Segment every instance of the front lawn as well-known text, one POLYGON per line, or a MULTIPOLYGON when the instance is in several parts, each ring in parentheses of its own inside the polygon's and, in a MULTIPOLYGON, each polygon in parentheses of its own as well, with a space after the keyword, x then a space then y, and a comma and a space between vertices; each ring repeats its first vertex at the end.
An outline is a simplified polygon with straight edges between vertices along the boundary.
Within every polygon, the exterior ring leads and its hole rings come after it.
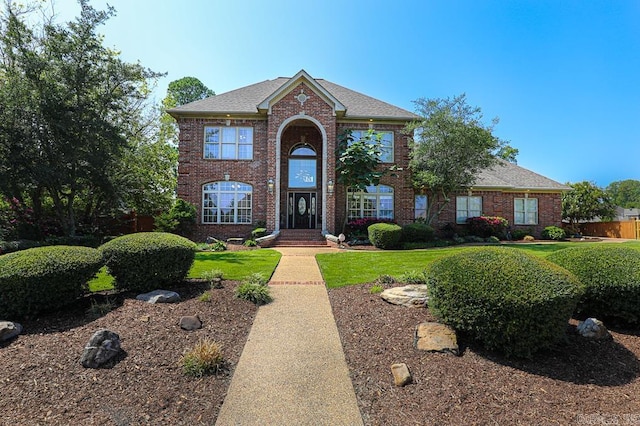
MULTIPOLYGON (((280 253, 274 250, 266 249, 259 250, 215 252, 197 252, 194 263, 188 274, 188 278, 199 278, 203 272, 213 269, 219 269, 223 271, 225 279, 239 281, 253 273, 262 273, 266 278, 270 278, 281 257, 280 253)), ((95 279, 89 282, 89 289, 93 292, 113 289, 113 278, 106 272, 106 268, 102 268, 95 279)))
MULTIPOLYGON (((464 246, 455 247, 405 251, 354 251, 326 254, 318 254, 316 258, 323 276, 328 288, 337 288, 348 285, 372 282, 381 275, 385 274, 397 277, 406 272, 414 270, 420 271, 437 258, 454 253, 465 248, 464 246)), ((527 251, 539 257, 546 257, 551 253, 578 244, 582 245, 589 244, 608 244, 606 243, 586 243, 561 242, 557 243, 531 244, 514 243, 504 245, 527 251)), ((621 244, 640 250, 640 241, 630 241, 621 244)))

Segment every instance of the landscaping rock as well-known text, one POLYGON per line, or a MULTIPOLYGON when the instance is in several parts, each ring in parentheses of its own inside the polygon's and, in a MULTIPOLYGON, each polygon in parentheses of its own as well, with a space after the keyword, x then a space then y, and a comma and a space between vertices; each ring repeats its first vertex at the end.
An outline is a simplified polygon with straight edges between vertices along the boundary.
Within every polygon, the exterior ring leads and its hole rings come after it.
POLYGON ((586 338, 597 339, 597 340, 608 339, 612 338, 612 337, 607 329, 601 321, 595 318, 588 318, 584 321, 578 323, 577 329, 578 333, 582 336, 586 338))
POLYGON ((172 291, 162 290, 154 290, 154 291, 147 293, 137 295, 136 298, 138 300, 145 301, 152 304, 159 303, 173 303, 179 301, 180 297, 178 293, 172 291))
POLYGON ((420 307, 422 308, 427 307, 428 298, 427 291, 427 285, 421 284, 414 284, 405 286, 386 289, 380 295, 382 299, 389 303, 409 307, 420 307))
POLYGON ((0 342, 9 340, 17 336, 22 332, 23 328, 21 324, 8 321, 0 321, 0 342))
POLYGON ((455 355, 459 355, 459 348, 457 342, 457 338, 455 330, 445 325, 432 322, 427 322, 417 325, 414 342, 415 349, 432 352, 451 353, 455 355))
POLYGON ((392 364, 391 369, 394 379, 394 384, 397 386, 402 387, 412 382, 412 377, 406 364, 404 363, 398 364, 392 364))
POLYGON ((98 368, 112 359, 120 353, 121 348, 119 335, 107 329, 103 329, 95 332, 85 347, 81 359, 82 365, 86 368, 98 368))
POLYGON ((179 324, 181 328, 185 330, 190 331, 196 330, 202 328, 202 323, 200 319, 197 315, 193 316, 184 316, 180 318, 179 324))

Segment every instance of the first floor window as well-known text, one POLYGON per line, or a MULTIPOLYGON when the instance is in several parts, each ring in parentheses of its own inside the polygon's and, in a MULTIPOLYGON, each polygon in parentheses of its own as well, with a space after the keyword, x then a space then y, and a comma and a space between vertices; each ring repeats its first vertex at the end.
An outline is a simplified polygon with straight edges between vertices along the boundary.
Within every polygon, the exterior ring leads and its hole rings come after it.
POLYGON ((253 127, 204 127, 204 152, 203 157, 206 159, 239 159, 241 160, 253 158, 253 127))
POLYGON ((457 196, 456 199, 456 223, 460 224, 465 223, 468 218, 481 216, 482 210, 482 197, 478 196, 457 196))
POLYGON ((206 224, 252 224, 252 186, 241 182, 225 181, 207 183, 203 187, 202 200, 202 222, 206 224))
MULTIPOLYGON (((375 131, 374 129, 374 134, 380 135, 380 161, 383 163, 390 163, 394 161, 394 133, 391 131, 375 131)), ((355 141, 359 140, 367 135, 368 131, 364 130, 354 130, 351 134, 355 141)))
POLYGON ((415 195, 414 215, 415 213, 414 219, 422 219, 426 220, 427 208, 427 195, 415 195))
POLYGON ((348 215, 349 219, 367 218, 386 219, 393 219, 394 215, 394 201, 393 188, 385 185, 379 185, 377 186, 367 186, 365 191, 355 190, 350 189, 347 193, 348 215))
POLYGON ((535 198, 514 198, 514 224, 519 225, 538 225, 538 200, 535 198))

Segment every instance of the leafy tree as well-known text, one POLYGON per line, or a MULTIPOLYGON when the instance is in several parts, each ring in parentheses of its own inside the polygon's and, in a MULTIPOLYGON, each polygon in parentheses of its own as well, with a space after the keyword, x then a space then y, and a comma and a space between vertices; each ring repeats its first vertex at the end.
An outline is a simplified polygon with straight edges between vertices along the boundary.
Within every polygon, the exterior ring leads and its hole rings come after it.
POLYGON ((479 107, 468 106, 465 94, 453 98, 441 99, 429 99, 421 98, 414 102, 421 118, 408 125, 405 132, 414 135, 409 166, 414 188, 429 193, 426 220, 429 225, 446 206, 450 199, 450 194, 471 187, 480 171, 495 165, 499 162, 499 157, 515 162, 516 150, 492 134, 497 119, 492 120, 491 125, 485 125, 482 121, 483 116, 479 107))
POLYGON ((215 95, 215 92, 207 87, 197 78, 187 76, 169 83, 166 97, 164 103, 166 107, 174 107, 183 105, 195 101, 204 99, 215 95))
MULTIPOLYGON (((382 169, 380 160, 381 150, 381 141, 382 135, 370 129, 364 136, 357 140, 352 136, 352 130, 348 129, 339 134, 337 152, 338 157, 336 166, 337 182, 348 188, 365 191, 367 186, 379 184, 382 177, 388 170, 382 169)), ((347 203, 343 232, 346 227, 348 219, 348 205, 347 203)))
POLYGON ((572 184, 568 184, 572 189, 562 195, 562 217, 570 222, 570 226, 573 232, 578 232, 578 223, 581 221, 589 221, 597 217, 606 220, 611 218, 615 211, 615 207, 607 193, 593 183, 584 181, 572 184))
POLYGON ((40 29, 30 25, 30 16, 22 17, 8 1, 0 25, 0 98, 4 103, 0 118, 0 152, 7 154, 8 160, 0 163, 0 190, 7 195, 22 198, 30 190, 36 212, 43 195, 50 197, 55 212, 65 234, 74 236, 77 226, 77 204, 79 199, 86 200, 83 209, 115 199, 117 194, 111 174, 129 148, 150 91, 149 82, 161 76, 137 64, 125 63, 118 57, 118 53, 102 46, 102 37, 95 31, 115 13, 111 6, 105 11, 96 11, 84 0, 80 0, 80 16, 62 26, 47 20, 40 29))
POLYGON ((169 211, 161 214, 155 218, 155 231, 174 233, 186 237, 190 237, 196 222, 197 211, 194 205, 184 200, 178 198, 169 211))
POLYGON ((629 179, 627 180, 613 182, 608 185, 606 189, 607 194, 609 195, 614 205, 626 208, 640 208, 640 181, 629 179))

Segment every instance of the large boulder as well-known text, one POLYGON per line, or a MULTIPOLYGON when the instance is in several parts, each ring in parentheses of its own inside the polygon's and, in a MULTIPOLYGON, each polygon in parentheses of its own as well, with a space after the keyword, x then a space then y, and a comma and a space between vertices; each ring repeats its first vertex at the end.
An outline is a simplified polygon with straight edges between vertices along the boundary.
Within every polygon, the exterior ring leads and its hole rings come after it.
POLYGON ((427 289, 427 285, 421 284, 415 284, 399 287, 395 287, 384 290, 380 295, 382 299, 389 303, 409 307, 420 307, 422 308, 427 307, 428 300, 427 289))
POLYGON ((17 336, 21 333, 23 328, 21 324, 8 321, 0 321, 0 342, 9 340, 17 336))
POLYGON ((120 339, 118 334, 112 331, 106 329, 102 329, 95 332, 85 346, 81 359, 82 365, 86 368, 98 368, 105 364, 118 355, 121 351, 120 339))
POLYGON ((455 355, 459 355, 459 347, 457 343, 457 338, 455 330, 448 326, 443 324, 432 322, 426 322, 418 325, 416 328, 414 343, 415 349, 433 352, 451 353, 455 355))
POLYGON ((142 294, 137 295, 136 299, 141 301, 145 301, 152 304, 159 303, 172 303, 177 302, 181 299, 178 293, 172 291, 162 290, 155 290, 150 292, 142 294))

